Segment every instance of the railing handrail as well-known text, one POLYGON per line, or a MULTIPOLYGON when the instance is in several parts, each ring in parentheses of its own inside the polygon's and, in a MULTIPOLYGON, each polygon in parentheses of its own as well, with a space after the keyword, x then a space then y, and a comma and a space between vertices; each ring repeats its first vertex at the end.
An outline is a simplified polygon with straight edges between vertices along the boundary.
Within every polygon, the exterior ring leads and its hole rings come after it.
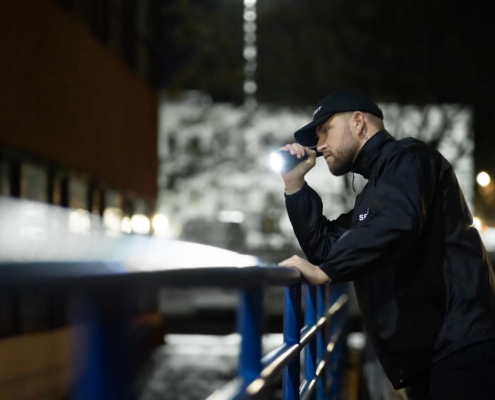
MULTIPOLYGON (((295 268, 280 267, 273 265, 233 267, 170 268, 154 271, 130 271, 123 262, 70 262, 36 262, 0 263, 0 285, 28 285, 34 283, 54 284, 58 286, 63 285, 68 287, 84 285, 93 281, 103 279, 111 280, 117 283, 125 282, 129 279, 137 279, 142 284, 148 284, 165 288, 207 287, 230 288, 245 288, 287 286, 302 282, 301 273, 295 268)), ((45 286, 46 290, 51 287, 45 286)))
MULTIPOLYGON (((37 290, 51 290, 55 288, 75 289, 80 290, 87 286, 94 290, 94 283, 98 282, 103 290, 108 282, 114 285, 134 285, 138 283, 142 287, 165 288, 169 287, 178 288, 207 287, 237 288, 247 295, 258 299, 256 318, 261 318, 262 310, 260 289, 268 287, 283 286, 286 291, 286 300, 291 297, 301 306, 301 296, 290 292, 305 285, 307 291, 315 289, 322 291, 326 285, 315 288, 306 283, 297 269, 270 265, 233 267, 171 268, 155 271, 130 271, 123 262, 21 262, 19 263, 0 263, 0 287, 14 288, 20 286, 36 285, 37 290)), ((348 294, 342 293, 324 311, 314 315, 314 321, 311 325, 303 324, 299 328, 299 341, 290 343, 286 342, 263 357, 259 354, 259 370, 254 379, 246 380, 238 377, 223 388, 210 396, 208 400, 219 400, 247 398, 255 398, 296 359, 298 364, 300 351, 306 351, 310 342, 314 342, 318 333, 328 326, 329 320, 341 310, 348 300, 348 294)), ((323 372, 331 366, 320 355, 320 359, 314 362, 314 371, 310 373, 312 379, 305 379, 300 386, 298 399, 311 399, 319 379, 323 379, 323 372)), ((334 350, 343 328, 338 327, 328 338, 325 344, 325 354, 331 354, 334 350)), ((307 300, 306 309, 316 306, 307 300)), ((256 340, 260 340, 262 331, 258 331, 256 340)), ((250 300, 241 300, 245 307, 250 300)), ((286 303, 284 313, 285 318, 288 312, 286 303)), ((241 328, 241 337, 246 340, 241 328)), ((300 367, 296 364, 297 376, 300 367)))

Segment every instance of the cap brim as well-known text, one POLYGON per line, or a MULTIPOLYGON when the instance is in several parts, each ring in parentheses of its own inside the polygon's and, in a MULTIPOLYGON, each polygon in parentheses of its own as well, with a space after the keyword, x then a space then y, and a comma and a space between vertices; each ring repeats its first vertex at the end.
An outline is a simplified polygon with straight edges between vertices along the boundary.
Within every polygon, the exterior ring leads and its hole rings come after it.
POLYGON ((303 146, 308 147, 316 147, 318 140, 316 134, 316 126, 325 121, 331 117, 334 113, 330 113, 321 116, 314 120, 312 122, 301 128, 294 133, 294 137, 297 143, 303 146))

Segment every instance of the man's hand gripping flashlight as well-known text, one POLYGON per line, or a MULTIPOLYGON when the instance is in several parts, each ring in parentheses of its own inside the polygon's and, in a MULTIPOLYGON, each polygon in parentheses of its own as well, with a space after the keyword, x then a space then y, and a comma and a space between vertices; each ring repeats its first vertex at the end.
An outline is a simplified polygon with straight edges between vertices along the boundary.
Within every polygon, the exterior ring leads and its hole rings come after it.
MULTIPOLYGON (((303 147, 295 143, 293 144, 289 144, 281 148, 279 151, 271 153, 270 164, 273 170, 282 174, 282 175, 294 169, 296 166, 310 158, 307 166, 309 167, 305 173, 306 173, 314 166, 313 159, 314 157, 318 157, 322 155, 322 153, 317 152, 307 147, 303 147)), ((303 173, 303 170, 299 171, 303 173)))

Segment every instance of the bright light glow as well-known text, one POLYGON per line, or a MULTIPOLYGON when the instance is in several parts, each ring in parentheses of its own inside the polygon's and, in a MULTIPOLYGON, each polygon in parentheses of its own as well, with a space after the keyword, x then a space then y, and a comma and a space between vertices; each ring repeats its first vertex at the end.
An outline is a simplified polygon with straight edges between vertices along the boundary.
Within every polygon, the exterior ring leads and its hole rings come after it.
POLYGON ((210 246, 192 243, 177 241, 170 241, 151 237, 145 253, 132 256, 127 260, 126 265, 129 271, 150 271, 169 270, 187 268, 230 267, 253 267, 258 265, 258 260, 256 257, 244 255, 230 251, 210 246))
POLYGON ((131 221, 132 232, 134 233, 141 234, 147 234, 150 232, 151 224, 149 219, 147 216, 140 214, 136 214, 132 216, 131 221))
POLYGON ((131 219, 127 216, 123 218, 121 224, 121 231, 128 234, 132 233, 132 230, 131 219))
POLYGON ((261 389, 264 386, 265 382, 263 379, 259 378, 254 381, 247 387, 246 392, 251 395, 257 394, 261 389))
POLYGON ((477 182, 480 186, 485 187, 490 183, 491 179, 488 173, 484 172, 480 172, 477 176, 477 182))
POLYGON ((244 47, 244 51, 243 54, 245 59, 248 60, 252 60, 256 58, 257 54, 257 49, 255 46, 251 45, 248 45, 244 47))
POLYGON ((91 223, 90 214, 87 210, 80 209, 76 210, 70 211, 69 216, 69 221, 68 223, 69 227, 69 231, 74 233, 79 234, 89 235, 90 233, 91 223))
POLYGON ((482 223, 480 219, 476 217, 474 217, 473 220, 473 225, 476 229, 480 231, 482 227, 482 223))
POLYGON ((492 228, 485 226, 483 230, 480 231, 480 235, 483 242, 487 251, 490 252, 495 252, 495 228, 492 228))
POLYGON ((243 213, 239 211, 232 211, 222 210, 224 211, 220 211, 218 217, 219 221, 227 223, 242 223, 244 220, 244 213, 243 213))
POLYGON ((364 333, 360 332, 353 332, 348 335, 347 342, 349 348, 356 350, 363 350, 365 346, 366 342, 366 338, 364 333))
POLYGON ((155 236, 164 237, 168 236, 169 232, 170 224, 170 222, 166 215, 160 214, 156 214, 152 219, 152 225, 154 233, 155 236))
POLYGON ((244 91, 249 94, 252 94, 256 92, 257 88, 257 86, 255 82, 250 80, 244 83, 244 91))
POLYGON ((284 161, 280 154, 276 153, 272 153, 270 157, 270 165, 273 170, 277 172, 279 172, 282 170, 284 163, 284 161))
POLYGON ((251 10, 248 10, 244 12, 244 20, 249 22, 253 22, 255 21, 257 16, 256 17, 256 12, 251 10))
POLYGON ((110 207, 105 209, 103 215, 103 219, 104 225, 109 231, 117 233, 117 232, 121 233, 121 224, 123 216, 123 211, 117 208, 110 207))
POLYGON ((244 5, 247 7, 252 7, 252 6, 256 5, 256 0, 244 0, 244 5))

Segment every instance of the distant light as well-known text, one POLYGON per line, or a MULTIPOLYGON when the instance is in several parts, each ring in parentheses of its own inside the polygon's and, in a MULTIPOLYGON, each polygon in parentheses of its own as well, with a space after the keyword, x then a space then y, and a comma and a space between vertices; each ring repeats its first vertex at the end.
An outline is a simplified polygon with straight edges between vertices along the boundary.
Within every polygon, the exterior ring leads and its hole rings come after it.
POLYGON ((270 159, 270 165, 272 169, 276 172, 280 172, 282 169, 284 165, 284 162, 282 157, 277 153, 275 152, 271 154, 270 159))
POLYGON ((132 228, 131 219, 127 216, 123 218, 121 224, 121 231, 128 234, 132 233, 132 228))
POLYGON ((150 232, 151 224, 149 219, 147 216, 140 214, 136 214, 132 216, 131 221, 132 232, 134 233, 141 234, 147 234, 150 232))
POLYGON ((117 233, 121 233, 121 223, 123 218, 123 214, 122 210, 113 207, 109 207, 104 210, 103 215, 103 221, 105 228, 112 232, 117 233))
POLYGON ((249 10, 248 10, 244 12, 244 20, 249 22, 253 22, 255 21, 257 16, 255 11, 249 10))
POLYGON ((256 92, 257 90, 257 86, 255 82, 250 80, 244 82, 244 91, 248 94, 252 94, 256 92))
POLYGON ((366 342, 366 338, 364 333, 360 332, 352 332, 354 333, 349 333, 347 340, 347 344, 349 348, 356 350, 363 350, 365 346, 366 342))
POLYGON ((244 0, 244 5, 247 7, 252 7, 252 6, 256 5, 256 0, 244 0))
POLYGON ((479 232, 482 228, 482 223, 480 219, 476 217, 474 217, 473 220, 473 225, 479 232))
POLYGON ((224 210, 219 212, 218 217, 219 221, 227 223, 242 223, 244 220, 244 213, 243 213, 239 211, 230 211, 224 210))
POLYGON ((91 223, 90 214, 88 210, 79 209, 70 211, 69 216, 69 231, 77 234, 90 235, 91 223))
POLYGON ((251 45, 248 45, 244 47, 244 50, 243 55, 246 60, 252 60, 256 58, 257 54, 257 49, 255 46, 251 45))
POLYGON ((490 183, 491 179, 488 173, 484 172, 480 172, 477 176, 477 182, 480 186, 485 187, 490 183))
POLYGON ((162 214, 156 214, 152 219, 152 225, 155 237, 156 236, 163 237, 168 236, 169 232, 170 223, 168 217, 162 214))

